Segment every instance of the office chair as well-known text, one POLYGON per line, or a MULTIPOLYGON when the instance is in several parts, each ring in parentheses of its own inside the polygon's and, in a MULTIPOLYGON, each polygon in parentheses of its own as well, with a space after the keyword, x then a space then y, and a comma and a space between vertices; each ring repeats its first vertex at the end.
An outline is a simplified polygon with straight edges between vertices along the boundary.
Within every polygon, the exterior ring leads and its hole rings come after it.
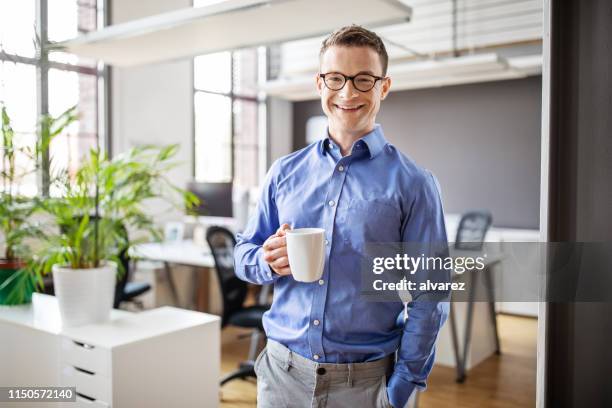
MULTIPOLYGON (((124 269, 124 273, 119 275, 117 280, 113 308, 118 309, 122 302, 132 302, 142 309, 144 305, 135 298, 151 290, 150 284, 143 282, 132 282, 130 281, 132 270, 132 265, 128 256, 128 248, 124 248, 119 255, 119 259, 124 269)), ((127 240, 127 231, 122 224, 122 230, 127 240)))
MULTIPOLYGON (((113 308, 117 309, 122 302, 132 302, 142 308, 142 304, 135 298, 140 295, 145 293, 151 289, 151 287, 148 283, 140 282, 130 282, 131 273, 132 269, 128 255, 128 250, 126 247, 119 255, 119 259, 124 269, 124 273, 119 275, 116 283, 114 300, 113 304, 113 308)), ((48 276, 43 279, 43 293, 54 295, 54 290, 52 276, 48 276)), ((127 230, 122 223, 120 227, 123 238, 128 239, 128 235, 127 230)), ((96 217, 92 215, 89 220, 92 220, 96 217)), ((65 230, 65 227, 60 226, 60 229, 65 230)))
MULTIPOLYGON (((490 212, 485 210, 471 211, 462 215, 457 231, 454 248, 458 250, 469 250, 478 251, 482 249, 486 235, 492 223, 492 216, 490 212)), ((454 351, 457 369, 457 375, 456 382, 463 383, 466 378, 466 362, 471 339, 471 327, 473 319, 473 311, 476 282, 480 274, 476 275, 472 273, 469 285, 470 289, 467 310, 467 318, 463 344, 463 350, 460 354, 457 333, 456 323, 453 311, 453 301, 450 302, 450 318, 452 342, 454 351)), ((489 265, 482 273, 489 298, 489 313, 494 332, 496 350, 496 354, 501 354, 495 307, 494 286, 490 268, 493 265, 489 265)), ((453 279, 458 279, 458 275, 453 275, 453 279)))
POLYGON ((221 324, 222 328, 228 325, 252 329, 251 343, 248 360, 240 364, 239 369, 225 376, 221 381, 221 385, 238 378, 245 379, 249 377, 256 378, 254 367, 254 361, 257 355, 259 339, 264 333, 262 322, 263 314, 269 309, 270 305, 257 305, 248 307, 244 306, 248 288, 247 283, 236 276, 234 268, 234 249, 236 242, 233 234, 225 228, 216 226, 210 226, 207 231, 206 238, 214 259, 219 283, 222 295, 223 309, 221 324))
POLYGON ((492 216, 490 212, 484 210, 482 211, 473 211, 465 213, 462 216, 457 231, 455 242, 455 249, 474 250, 480 250, 482 248, 486 234, 492 223, 492 216))

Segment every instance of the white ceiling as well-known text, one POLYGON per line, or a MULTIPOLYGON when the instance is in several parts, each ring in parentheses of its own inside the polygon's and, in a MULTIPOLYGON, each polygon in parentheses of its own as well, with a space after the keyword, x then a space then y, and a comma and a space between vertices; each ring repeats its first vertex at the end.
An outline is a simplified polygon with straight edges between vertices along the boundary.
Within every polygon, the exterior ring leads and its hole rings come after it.
MULTIPOLYGON (((380 27, 376 31, 385 41, 389 56, 389 73, 393 81, 392 90, 401 90, 508 79, 540 74, 541 70, 541 48, 533 45, 541 43, 542 35, 543 9, 542 0, 457 0, 455 15, 452 0, 404 0, 412 8, 413 14, 410 23, 396 24, 380 27), (454 50, 462 57, 453 61, 454 50), (456 26, 452 24, 456 15, 456 26)), ((269 94, 291 100, 302 100, 316 98, 313 78, 318 69, 318 55, 323 36, 282 43, 277 78, 267 83, 262 89, 269 94)))
MULTIPOLYGON (((391 65, 388 74, 392 80, 391 90, 396 91, 412 89, 428 88, 470 83, 520 78, 541 73, 542 55, 521 56, 509 58, 505 58, 493 53, 441 59, 391 65)), ((310 100, 318 98, 315 86, 315 75, 301 75, 267 82, 262 89, 266 94, 294 101, 310 100)))
POLYGON ((263 45, 325 34, 340 26, 353 23, 374 27, 408 21, 411 15, 411 9, 399 0, 230 0, 207 6, 179 10, 111 26, 60 44, 71 53, 101 60, 110 65, 123 66, 132 66, 200 55, 218 51, 263 45))

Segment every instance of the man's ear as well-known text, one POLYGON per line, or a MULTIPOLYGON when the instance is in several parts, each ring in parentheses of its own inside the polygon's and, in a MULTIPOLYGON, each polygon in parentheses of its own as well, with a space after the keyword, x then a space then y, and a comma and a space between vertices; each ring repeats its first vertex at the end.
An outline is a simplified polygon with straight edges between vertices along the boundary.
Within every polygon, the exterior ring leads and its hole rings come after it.
POLYGON ((382 80, 381 96, 381 100, 384 100, 387 96, 390 90, 391 84, 391 78, 389 77, 387 77, 382 80))
POLYGON ((323 83, 323 79, 319 76, 319 73, 316 73, 315 76, 315 85, 317 89, 319 96, 321 96, 323 83))

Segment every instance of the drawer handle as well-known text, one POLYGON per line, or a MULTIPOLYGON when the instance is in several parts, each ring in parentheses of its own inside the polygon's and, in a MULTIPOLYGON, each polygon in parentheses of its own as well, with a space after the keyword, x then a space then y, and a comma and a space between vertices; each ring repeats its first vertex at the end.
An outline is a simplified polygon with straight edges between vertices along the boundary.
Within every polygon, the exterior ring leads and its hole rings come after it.
POLYGON ((96 399, 88 396, 84 394, 77 392, 76 391, 76 395, 84 399, 88 400, 92 402, 96 401, 96 399))
POLYGON ((95 372, 94 372, 80 368, 75 366, 76 367, 73 367, 75 370, 89 375, 95 375, 95 372))
POLYGON ((72 340, 74 344, 75 344, 80 347, 90 350, 95 348, 95 346, 80 342, 76 341, 77 340, 72 340))

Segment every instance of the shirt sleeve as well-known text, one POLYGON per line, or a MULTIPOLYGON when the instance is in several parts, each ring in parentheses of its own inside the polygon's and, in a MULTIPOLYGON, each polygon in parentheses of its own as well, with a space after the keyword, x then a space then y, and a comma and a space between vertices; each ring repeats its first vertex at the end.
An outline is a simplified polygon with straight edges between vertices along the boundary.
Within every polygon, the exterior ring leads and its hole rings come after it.
POLYGON ((237 243, 234 252, 234 263, 236 275, 241 279, 256 284, 270 284, 281 276, 273 272, 268 264, 263 258, 263 252, 262 245, 268 237, 274 234, 279 227, 278 214, 275 201, 276 185, 275 181, 278 175, 279 163, 277 160, 271 167, 266 177, 257 206, 256 212, 250 219, 244 232, 237 234, 237 243))
MULTIPOLYGON (((447 318, 449 310, 448 292, 432 294, 427 292, 411 291, 412 301, 408 303, 409 310, 408 319, 405 323, 393 373, 389 381, 387 390, 390 402, 394 408, 403 408, 416 387, 422 390, 426 389, 426 381, 434 363, 437 335, 447 318)), ((416 242, 426 256, 448 256, 448 244, 438 181, 428 172, 421 186, 416 193, 409 213, 402 226, 402 241, 408 245, 416 242)), ((450 281, 450 272, 446 270, 418 271, 421 275, 418 280, 429 278, 428 273, 440 274, 433 278, 438 282, 450 281)))

